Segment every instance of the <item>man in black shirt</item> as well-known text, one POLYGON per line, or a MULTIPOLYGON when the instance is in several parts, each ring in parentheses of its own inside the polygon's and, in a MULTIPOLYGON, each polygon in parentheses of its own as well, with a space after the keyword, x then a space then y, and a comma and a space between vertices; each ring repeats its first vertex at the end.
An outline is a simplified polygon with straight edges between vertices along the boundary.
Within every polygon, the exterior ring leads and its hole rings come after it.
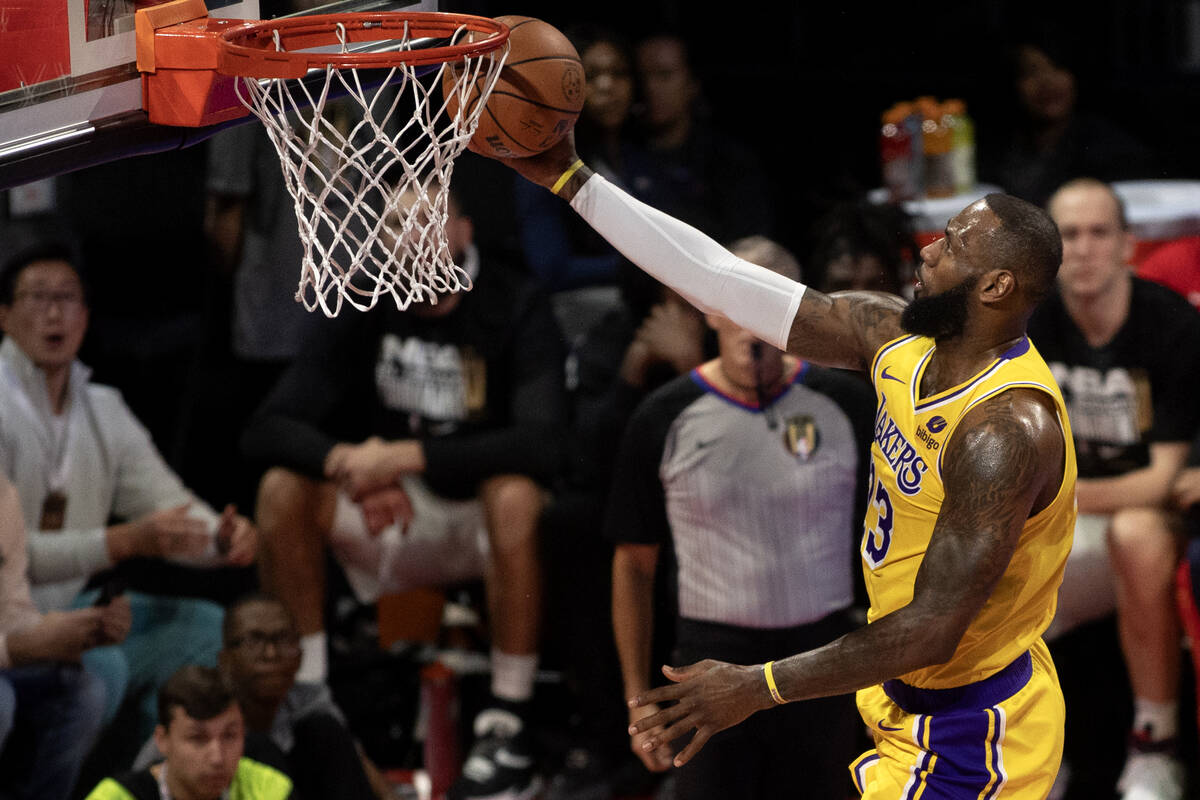
POLYGON ((1107 185, 1089 178, 1066 183, 1047 205, 1062 234, 1064 252, 1057 293, 1042 304, 1032 318, 1028 334, 1053 371, 1067 404, 1078 460, 1078 519, 1073 547, 1062 586, 1058 614, 1046 639, 1118 609, 1117 625, 1134 699, 1134 728, 1129 757, 1118 788, 1127 797, 1180 798, 1183 771, 1174 756, 1180 664, 1180 632, 1172 592, 1180 545, 1173 513, 1168 506, 1170 486, 1184 464, 1200 422, 1195 398, 1200 365, 1200 314, 1169 290, 1135 277, 1127 264, 1134 245, 1119 197, 1107 185))
POLYGON ((524 724, 536 672, 541 601, 541 575, 536 533, 547 485, 559 472, 565 415, 562 339, 548 302, 525 277, 496 263, 481 264, 471 222, 452 195, 446 233, 453 257, 475 280, 471 292, 444 295, 401 312, 389 307, 328 321, 315 317, 316 329, 244 434, 246 454, 272 466, 261 483, 257 513, 264 537, 263 585, 288 603, 302 634, 301 680, 324 680, 324 547, 328 542, 361 602, 410 588, 485 577, 492 637, 492 705, 475 720, 477 743, 451 796, 457 799, 482 796, 526 797, 535 789, 524 724))

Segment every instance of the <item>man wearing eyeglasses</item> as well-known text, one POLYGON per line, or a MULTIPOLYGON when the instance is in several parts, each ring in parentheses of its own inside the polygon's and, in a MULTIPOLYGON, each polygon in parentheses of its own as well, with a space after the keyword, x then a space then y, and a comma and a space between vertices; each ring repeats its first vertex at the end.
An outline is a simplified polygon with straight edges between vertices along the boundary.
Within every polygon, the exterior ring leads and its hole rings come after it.
MULTIPOLYGON (((0 468, 18 488, 28 538, 29 570, 33 599, 43 612, 107 602, 113 592, 85 591, 90 579, 132 558, 166 559, 198 566, 245 565, 254 559, 257 545, 255 528, 230 506, 220 515, 195 497, 165 463, 147 433, 116 390, 90 382, 90 370, 76 359, 90 321, 87 296, 70 237, 49 222, 12 223, 0 236, 0 327, 6 336, 0 347, 0 468)), ((156 718, 155 691, 177 668, 190 663, 214 665, 220 645, 221 609, 215 603, 180 597, 130 592, 133 626, 123 644, 91 650, 82 657, 86 669, 104 679, 108 701, 104 721, 111 721, 123 699, 139 702, 137 724, 122 728, 130 752, 151 733, 156 718)))
MULTIPOLYGON (((238 600, 227 610, 223 628, 223 647, 219 655, 219 665, 237 697, 247 733, 247 747, 263 756, 266 748, 277 754, 270 761, 283 769, 292 780, 298 797, 334 800, 390 800, 394 794, 372 764, 360 752, 326 684, 296 681, 300 660, 300 638, 294 619, 277 596, 258 592, 238 600)), ((145 768, 162 758, 153 739, 149 740, 135 762, 135 769, 145 768)))
POLYGON ((87 796, 87 800, 286 800, 297 797, 291 779, 269 760, 262 760, 248 741, 245 724, 236 696, 219 670, 209 667, 192 665, 182 668, 169 678, 158 693, 159 713, 153 739, 161 755, 154 764, 142 769, 118 773, 101 781, 87 796))

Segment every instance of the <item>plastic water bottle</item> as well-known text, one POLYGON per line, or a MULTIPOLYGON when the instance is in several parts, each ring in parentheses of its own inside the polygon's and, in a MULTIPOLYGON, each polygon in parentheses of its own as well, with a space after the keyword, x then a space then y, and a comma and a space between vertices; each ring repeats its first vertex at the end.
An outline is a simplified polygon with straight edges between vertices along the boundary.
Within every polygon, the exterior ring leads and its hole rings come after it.
POLYGON ((943 106, 943 110, 946 114, 952 131, 952 167, 956 192, 961 194, 973 190, 977 183, 974 122, 967 113, 965 101, 957 98, 947 99, 943 106))
POLYGON ((919 192, 917 176, 918 160, 914 152, 912 135, 907 120, 909 110, 898 104, 882 114, 879 145, 883 182, 891 202, 900 202, 916 198, 919 192))
POLYGON ((923 141, 923 121, 922 114, 914 102, 901 102, 896 105, 903 111, 905 125, 910 135, 913 158, 912 173, 915 197, 920 197, 924 194, 925 178, 924 148, 923 141))
POLYGON ((934 97, 920 97, 916 102, 922 119, 922 124, 924 163, 924 192, 927 197, 935 198, 951 196, 956 193, 952 165, 952 132, 942 108, 934 97))

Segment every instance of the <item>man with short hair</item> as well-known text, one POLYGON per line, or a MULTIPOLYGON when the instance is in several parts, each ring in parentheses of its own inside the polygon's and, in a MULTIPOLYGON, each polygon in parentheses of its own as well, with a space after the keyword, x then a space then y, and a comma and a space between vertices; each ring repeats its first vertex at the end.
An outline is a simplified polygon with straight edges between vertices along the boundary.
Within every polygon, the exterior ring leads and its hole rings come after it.
MULTIPOLYGON (((89 312, 86 290, 70 235, 47 220, 12 223, 4 232, 5 255, 0 264, 0 327, 5 335, 0 347, 0 468, 17 486, 28 536, 29 570, 33 599, 44 612, 94 604, 101 590, 85 588, 92 577, 133 558, 155 558, 206 566, 249 564, 256 552, 256 531, 231 505, 220 515, 196 498, 165 463, 147 433, 115 389, 92 383, 89 369, 76 358, 88 328, 89 312)), ((191 662, 214 663, 220 640, 221 607, 203 600, 129 591, 133 627, 121 645, 94 649, 83 656, 85 666, 105 680, 107 697, 104 721, 111 720, 125 697, 141 701, 137 726, 129 731, 129 746, 137 748, 154 726, 154 690, 178 667, 191 662)))
POLYGON ((580 160, 569 137, 539 156, 504 161, 517 172, 561 197, 631 260, 704 311, 724 316, 774 347, 823 365, 868 371, 878 398, 873 440, 871 484, 861 554, 870 601, 869 623, 824 646, 764 664, 739 665, 708 659, 686 667, 663 667, 670 684, 629 698, 629 709, 659 704, 663 709, 630 724, 645 753, 668 747, 678 737, 694 734, 671 763, 683 766, 716 734, 776 704, 857 691, 859 711, 877 745, 851 767, 858 789, 870 800, 905 796, 1046 798, 1060 764, 1065 707, 1053 664, 1041 635, 1051 620, 1074 525, 1075 456, 1061 392, 1024 330, 1034 307, 1051 291, 1061 258, 1061 241, 1055 223, 1039 208, 1007 195, 989 194, 951 218, 943 238, 922 248, 913 303, 876 292, 823 293, 733 255, 703 234, 612 186, 580 160))
MULTIPOLYGON (((259 592, 242 597, 226 610, 219 666, 237 697, 248 735, 268 738, 283 756, 278 765, 290 777, 300 797, 354 800, 392 797, 389 786, 360 751, 326 685, 295 681, 300 662, 299 632, 285 604, 276 596, 259 592)), ((133 766, 142 769, 163 758, 153 739, 146 744, 133 766)))
POLYGON ((131 619, 127 597, 117 597, 104 606, 41 614, 33 604, 26 575, 27 559, 25 533, 17 491, 0 471, 0 773, 8 777, 15 798, 34 800, 67 800, 82 763, 100 731, 105 698, 103 682, 78 664, 83 653, 90 648, 123 640, 131 619))
POLYGON ((88 796, 88 800, 221 800, 231 797, 241 800, 285 800, 292 792, 292 781, 276 768, 244 756, 245 734, 243 718, 234 693, 217 669, 193 665, 181 668, 158 691, 159 721, 154 732, 154 742, 165 758, 150 768, 104 779, 88 796))
POLYGON ((360 603, 373 602, 383 594, 484 578, 491 637, 491 700, 475 721, 476 744, 451 795, 454 800, 488 797, 529 798, 537 791, 528 726, 538 661, 542 595, 538 529, 548 487, 560 473, 565 425, 564 346, 548 300, 527 276, 487 258, 474 244, 473 224, 451 189, 445 231, 452 257, 475 281, 471 292, 439 294, 400 311, 386 303, 371 311, 320 322, 244 433, 243 450, 268 469, 260 485, 256 516, 263 532, 262 585, 288 604, 302 634, 300 680, 323 681, 327 675, 325 628, 325 547, 330 546, 360 603))
POLYGON ((1063 390, 1078 455, 1078 520, 1060 596, 1057 618, 1047 637, 1056 637, 1085 622, 1117 612, 1117 628, 1134 698, 1134 717, 1129 756, 1118 786, 1126 798, 1179 799, 1183 790, 1183 769, 1177 758, 1176 738, 1180 671, 1180 626, 1173 597, 1174 577, 1181 550, 1177 516, 1169 501, 1172 484, 1183 468, 1200 423, 1196 393, 1200 386, 1200 315, 1173 291, 1135 276, 1129 264, 1134 245, 1121 200, 1109 185, 1093 179, 1076 179, 1059 188, 1047 205, 1063 236, 1063 258, 1055 294, 1036 311, 1029 331, 1063 390))

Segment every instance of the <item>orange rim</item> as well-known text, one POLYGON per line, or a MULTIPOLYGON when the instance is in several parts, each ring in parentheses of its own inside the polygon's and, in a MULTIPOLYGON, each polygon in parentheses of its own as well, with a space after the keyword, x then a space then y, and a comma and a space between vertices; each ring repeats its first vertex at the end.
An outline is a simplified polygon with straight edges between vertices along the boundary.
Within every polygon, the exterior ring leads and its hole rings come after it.
POLYGON ((230 27, 219 35, 219 73, 254 78, 302 78, 310 69, 331 67, 364 69, 389 68, 405 64, 416 66, 435 64, 483 55, 502 46, 508 40, 509 28, 496 20, 473 15, 436 12, 367 12, 363 13, 332 14, 261 21, 230 27), (307 52, 312 48, 342 44, 338 33, 339 25, 344 27, 346 43, 402 39, 448 39, 460 30, 489 34, 480 40, 427 48, 365 53, 333 53, 307 52), (290 50, 276 51, 276 31, 280 45, 290 50))

